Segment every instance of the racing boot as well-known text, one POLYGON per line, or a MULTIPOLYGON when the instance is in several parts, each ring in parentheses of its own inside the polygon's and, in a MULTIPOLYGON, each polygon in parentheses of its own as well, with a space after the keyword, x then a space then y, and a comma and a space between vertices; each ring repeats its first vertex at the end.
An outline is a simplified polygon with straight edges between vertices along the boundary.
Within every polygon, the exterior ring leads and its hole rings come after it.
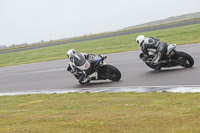
POLYGON ((155 58, 153 62, 152 60, 152 65, 156 70, 160 70, 161 68, 161 63, 162 65, 161 60, 161 53, 159 51, 158 54, 156 58, 156 60, 155 58))
POLYGON ((79 83, 82 84, 89 83, 90 79, 89 81, 89 78, 83 70, 83 74, 82 74, 79 79, 79 83))

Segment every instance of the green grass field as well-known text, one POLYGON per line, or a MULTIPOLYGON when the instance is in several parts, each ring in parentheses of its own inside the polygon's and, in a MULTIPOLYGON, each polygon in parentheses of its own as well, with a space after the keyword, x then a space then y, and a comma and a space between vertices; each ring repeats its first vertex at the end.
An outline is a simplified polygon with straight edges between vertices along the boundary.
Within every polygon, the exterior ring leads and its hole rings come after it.
POLYGON ((176 133, 179 132, 194 133, 200 132, 200 93, 165 93, 167 92, 159 93, 130 93, 84 93, 80 94, 78 93, 58 94, 44 95, 46 94, 34 95, 2 96, 0 98, 0 133, 13 132, 44 132, 53 133, 57 132, 62 133, 62 132, 77 133, 81 132, 85 133, 110 132, 127 132, 131 133, 136 132, 156 132, 160 133, 167 132, 172 132, 176 133))
MULTIPOLYGON (((46 61, 53 60, 62 59, 66 58, 66 51, 69 49, 73 48, 77 50, 77 52, 84 52, 96 54, 102 54, 127 51, 138 50, 139 48, 135 41, 136 38, 139 34, 130 34, 131 35, 126 35, 107 38, 80 42, 60 45, 43 48, 36 49, 32 50, 4 54, 0 54, 0 67, 5 66, 23 64, 29 63, 46 61)), ((153 36, 157 38, 170 44, 171 43, 182 44, 199 43, 200 41, 200 24, 195 24, 197 25, 193 25, 187 26, 174 28, 156 31, 141 33, 140 34, 144 34, 146 36, 153 36)))

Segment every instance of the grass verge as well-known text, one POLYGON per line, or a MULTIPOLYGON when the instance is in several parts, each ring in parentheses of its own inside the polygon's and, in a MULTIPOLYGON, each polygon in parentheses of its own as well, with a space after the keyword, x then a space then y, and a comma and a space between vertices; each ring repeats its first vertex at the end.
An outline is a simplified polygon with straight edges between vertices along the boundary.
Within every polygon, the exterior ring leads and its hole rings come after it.
POLYGON ((0 132, 53 132, 106 132, 178 132, 200 132, 200 93, 182 93, 184 94, 176 93, 137 93, 132 92, 128 93, 81 93, 55 94, 47 95, 45 94, 35 95, 1 96, 0 99, 0 132))
POLYGON ((102 54, 129 51, 138 50, 139 48, 135 41, 135 39, 139 34, 143 34, 146 36, 153 36, 159 39, 168 43, 185 44, 196 43, 200 42, 200 24, 194 24, 196 25, 192 25, 162 30, 142 33, 119 36, 106 38, 93 40, 74 43, 65 44, 61 45, 53 46, 42 48, 24 51, 11 53, 4 54, 0 54, 0 67, 5 66, 15 65, 46 61, 53 60, 62 59, 66 58, 66 51, 69 49, 73 48, 77 50, 79 52, 84 52, 96 54, 100 53, 102 54))

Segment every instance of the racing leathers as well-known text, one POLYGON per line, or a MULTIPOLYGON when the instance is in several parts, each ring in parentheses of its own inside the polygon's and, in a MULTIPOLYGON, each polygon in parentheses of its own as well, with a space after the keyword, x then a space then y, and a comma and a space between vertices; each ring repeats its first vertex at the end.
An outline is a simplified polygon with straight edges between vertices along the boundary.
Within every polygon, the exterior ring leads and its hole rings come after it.
POLYGON ((79 82, 81 83, 85 83, 89 81, 88 74, 89 76, 92 72, 92 68, 91 65, 94 55, 86 53, 76 53, 70 57, 70 59, 69 66, 67 70, 71 72, 76 75, 78 71, 79 70, 83 71, 82 72, 81 76, 79 78, 79 82), (79 69, 75 69, 74 69, 73 65, 74 66, 77 66, 75 67, 79 69))
POLYGON ((167 45, 168 47, 167 43, 159 41, 159 39, 152 37, 148 37, 146 38, 145 38, 143 42, 140 46, 141 52, 142 50, 143 57, 142 57, 144 61, 146 61, 150 60, 153 66, 154 65, 159 65, 160 63, 160 61, 164 54, 165 55, 167 51, 167 45), (149 50, 151 49, 155 49, 157 53, 157 57, 152 60, 149 57, 149 50))

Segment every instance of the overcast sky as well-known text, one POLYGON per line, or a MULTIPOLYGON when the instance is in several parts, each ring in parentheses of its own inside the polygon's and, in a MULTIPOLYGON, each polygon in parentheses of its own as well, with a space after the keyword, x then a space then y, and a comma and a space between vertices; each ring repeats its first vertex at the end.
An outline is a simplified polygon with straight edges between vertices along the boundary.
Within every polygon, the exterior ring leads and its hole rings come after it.
POLYGON ((167 18, 173 16, 196 12, 200 11, 200 0, 0 0, 0 45, 7 45, 38 42, 42 40, 47 41, 51 40, 77 36, 81 36, 85 34, 101 33, 101 32, 118 30, 126 27, 144 23, 147 22, 167 18))

